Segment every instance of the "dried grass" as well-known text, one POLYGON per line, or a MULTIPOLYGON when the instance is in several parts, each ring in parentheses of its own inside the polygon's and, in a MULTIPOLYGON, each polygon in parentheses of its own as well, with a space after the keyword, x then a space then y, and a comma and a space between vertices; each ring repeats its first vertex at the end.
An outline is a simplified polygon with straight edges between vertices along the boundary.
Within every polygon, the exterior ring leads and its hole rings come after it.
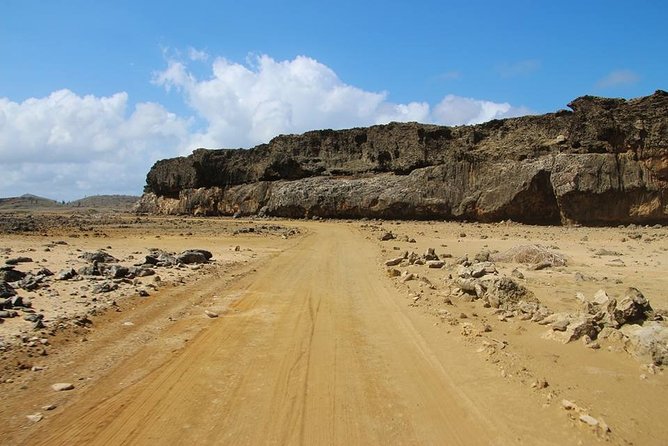
POLYGON ((566 257, 541 245, 520 245, 503 252, 493 255, 493 260, 499 262, 511 262, 529 264, 549 263, 553 266, 565 266, 567 262, 566 257))

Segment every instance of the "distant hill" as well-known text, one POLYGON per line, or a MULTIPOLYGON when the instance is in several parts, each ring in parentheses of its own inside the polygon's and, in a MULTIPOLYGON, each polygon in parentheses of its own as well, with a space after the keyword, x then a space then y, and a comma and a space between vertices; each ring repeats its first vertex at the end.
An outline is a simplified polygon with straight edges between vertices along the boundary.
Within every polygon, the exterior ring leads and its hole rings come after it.
POLYGON ((70 202, 65 205, 69 207, 82 208, 101 208, 124 209, 129 209, 137 202, 139 198, 138 196, 123 195, 95 195, 70 202))
POLYGON ((11 210, 42 209, 40 208, 56 208, 62 206, 62 204, 54 200, 30 194, 25 194, 17 197, 0 198, 0 209, 11 210))
POLYGON ((67 203, 53 200, 31 194, 25 194, 19 197, 0 198, 0 210, 19 210, 24 211, 48 209, 50 210, 85 209, 97 209, 130 210, 139 198, 138 196, 120 195, 96 195, 87 197, 67 203))

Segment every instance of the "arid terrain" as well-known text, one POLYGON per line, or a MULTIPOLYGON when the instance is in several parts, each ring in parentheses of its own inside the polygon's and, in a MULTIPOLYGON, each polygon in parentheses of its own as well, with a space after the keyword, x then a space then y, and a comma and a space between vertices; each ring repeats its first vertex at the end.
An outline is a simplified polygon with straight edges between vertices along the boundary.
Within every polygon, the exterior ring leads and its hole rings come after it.
POLYGON ((18 281, 5 277, 7 300, 1 322, 0 444, 218 444, 241 445, 279 444, 552 445, 579 444, 662 445, 668 437, 668 380, 662 364, 666 357, 665 318, 668 307, 668 227, 631 225, 611 228, 521 225, 513 222, 473 223, 360 220, 296 220, 134 216, 121 213, 65 211, 33 213, 0 212, 0 265, 9 262, 2 274, 28 273, 18 281))

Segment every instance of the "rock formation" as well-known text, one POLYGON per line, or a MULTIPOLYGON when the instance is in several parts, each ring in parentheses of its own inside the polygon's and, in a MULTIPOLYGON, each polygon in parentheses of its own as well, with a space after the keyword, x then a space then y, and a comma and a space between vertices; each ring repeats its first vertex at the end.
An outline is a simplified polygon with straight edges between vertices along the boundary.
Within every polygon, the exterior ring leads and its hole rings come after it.
POLYGON ((285 217, 375 217, 395 219, 464 219, 482 221, 512 220, 524 223, 601 225, 627 223, 668 223, 668 93, 660 90, 650 96, 629 100, 584 96, 569 103, 570 111, 492 121, 480 125, 449 127, 411 123, 397 123, 337 131, 329 130, 312 131, 299 135, 283 135, 250 150, 195 150, 191 156, 158 161, 148 173, 146 190, 136 209, 140 212, 205 215, 269 215, 285 217))

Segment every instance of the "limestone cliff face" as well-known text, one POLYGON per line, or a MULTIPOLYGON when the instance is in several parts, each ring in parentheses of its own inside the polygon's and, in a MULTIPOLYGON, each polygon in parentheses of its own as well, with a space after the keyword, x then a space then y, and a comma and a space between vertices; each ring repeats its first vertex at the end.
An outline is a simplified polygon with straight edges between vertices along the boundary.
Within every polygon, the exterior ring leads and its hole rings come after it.
POLYGON ((447 127, 412 123, 386 125, 337 131, 325 130, 276 137, 269 143, 247 150, 196 150, 191 156, 158 161, 147 175, 147 187, 137 209, 141 212, 208 215, 259 214, 289 217, 371 217, 413 219, 463 219, 485 221, 508 219, 529 223, 552 224, 564 223, 603 224, 668 222, 668 92, 658 91, 650 96, 631 100, 581 97, 568 104, 572 111, 494 121, 474 126, 447 127))

